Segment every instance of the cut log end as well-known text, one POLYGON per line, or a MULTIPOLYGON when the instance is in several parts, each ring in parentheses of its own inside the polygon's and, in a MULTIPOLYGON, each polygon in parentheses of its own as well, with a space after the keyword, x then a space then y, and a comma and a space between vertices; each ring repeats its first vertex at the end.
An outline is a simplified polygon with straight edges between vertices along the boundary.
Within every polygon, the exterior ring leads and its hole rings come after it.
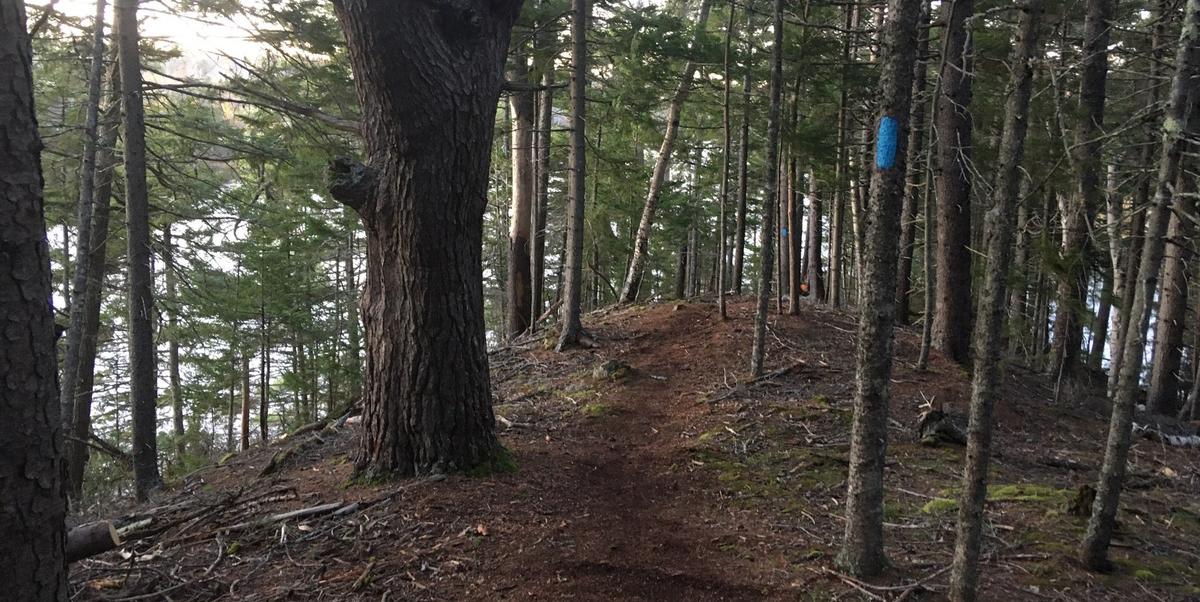
POLYGON ((121 540, 117 531, 111 522, 107 521, 89 523, 72 528, 68 533, 65 552, 68 563, 74 562, 112 550, 121 545, 121 540))

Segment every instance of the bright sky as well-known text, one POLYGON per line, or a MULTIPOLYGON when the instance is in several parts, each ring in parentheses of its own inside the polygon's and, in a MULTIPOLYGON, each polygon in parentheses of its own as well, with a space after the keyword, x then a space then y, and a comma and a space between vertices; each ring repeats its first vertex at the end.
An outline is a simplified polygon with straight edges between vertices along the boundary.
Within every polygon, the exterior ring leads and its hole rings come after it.
MULTIPOLYGON (((142 37, 151 37, 172 41, 188 58, 215 57, 217 51, 240 57, 251 56, 258 53, 258 45, 248 39, 244 28, 235 23, 225 22, 219 18, 213 18, 207 21, 176 16, 169 13, 163 2, 143 0, 139 10, 139 19, 142 24, 141 31, 142 37)), ((90 22, 95 10, 95 0, 35 0, 28 5, 40 8, 52 3, 56 11, 90 22)), ((108 1, 109 6, 107 22, 110 29, 112 22, 112 0, 108 1)))

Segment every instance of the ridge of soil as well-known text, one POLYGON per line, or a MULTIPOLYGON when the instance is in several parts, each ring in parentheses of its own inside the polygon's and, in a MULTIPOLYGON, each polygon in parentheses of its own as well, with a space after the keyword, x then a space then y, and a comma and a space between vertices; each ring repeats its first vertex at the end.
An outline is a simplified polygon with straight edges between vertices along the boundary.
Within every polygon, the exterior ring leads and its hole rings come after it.
MULTIPOLYGON (((752 383, 746 378, 754 301, 734 298, 728 321, 720 321, 711 303, 666 303, 595 311, 584 320, 599 347, 559 355, 535 341, 491 353, 499 430, 518 467, 516 472, 381 483, 352 483, 353 425, 274 443, 188 477, 154 503, 131 511, 154 516, 163 529, 118 551, 73 565, 74 599, 275 600, 723 600, 941 599, 948 577, 962 449, 917 444, 913 429, 924 401, 944 402, 947 410, 965 412, 970 385, 967 372, 935 355, 927 372, 914 369, 919 338, 909 330, 897 330, 885 516, 888 553, 894 569, 869 585, 838 574, 832 562, 840 540, 854 377, 854 323, 851 314, 805 303, 798 316, 771 315, 767 368, 775 376, 752 383), (294 520, 229 529, 254 518, 334 502, 354 506, 294 520), (274 454, 287 447, 296 449, 275 474, 258 476, 274 454)), ((1197 452, 1139 439, 1134 446, 1112 576, 1084 573, 1071 559, 1085 520, 1066 513, 1077 486, 1095 481, 1107 424, 1101 397, 1053 405, 1052 382, 1019 366, 1009 366, 1000 398, 980 599, 1186 600, 1200 597, 1200 464, 1197 452)))

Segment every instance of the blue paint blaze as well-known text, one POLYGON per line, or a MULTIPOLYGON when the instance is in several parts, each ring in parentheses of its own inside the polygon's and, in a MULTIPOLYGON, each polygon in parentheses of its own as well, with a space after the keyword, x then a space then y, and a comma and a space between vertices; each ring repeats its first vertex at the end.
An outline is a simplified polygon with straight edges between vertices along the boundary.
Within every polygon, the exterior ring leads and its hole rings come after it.
POLYGON ((895 119, 889 116, 884 116, 880 121, 876 143, 876 155, 875 159, 876 165, 879 169, 891 169, 895 164, 898 143, 899 125, 895 119))

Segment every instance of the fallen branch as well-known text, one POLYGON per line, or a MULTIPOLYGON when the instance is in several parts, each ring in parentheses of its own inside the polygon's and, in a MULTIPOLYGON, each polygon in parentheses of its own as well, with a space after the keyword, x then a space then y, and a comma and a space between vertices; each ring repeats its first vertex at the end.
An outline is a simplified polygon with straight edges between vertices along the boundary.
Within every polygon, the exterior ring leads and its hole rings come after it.
POLYGON ((295 518, 300 518, 332 512, 340 509, 347 505, 340 502, 335 502, 262 517, 254 520, 240 523, 221 529, 221 531, 227 532, 265 526, 286 521, 295 518))

